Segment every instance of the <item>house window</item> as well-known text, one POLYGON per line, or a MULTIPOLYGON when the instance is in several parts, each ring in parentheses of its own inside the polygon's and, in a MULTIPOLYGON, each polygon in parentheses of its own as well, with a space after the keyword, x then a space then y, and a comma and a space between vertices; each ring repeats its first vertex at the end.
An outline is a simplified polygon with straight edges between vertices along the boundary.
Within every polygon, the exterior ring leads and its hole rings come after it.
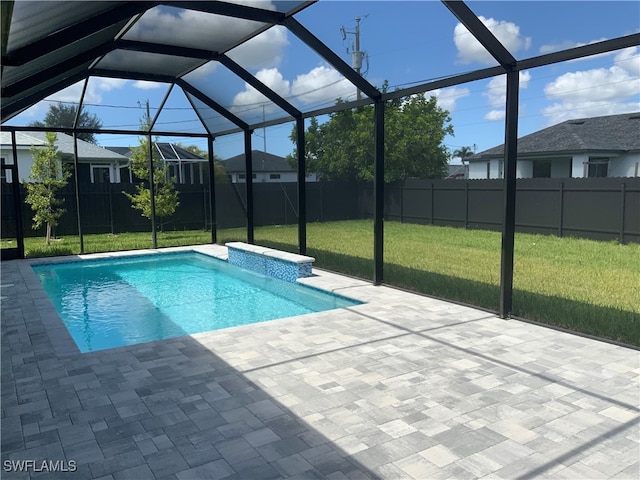
POLYGON ((490 162, 487 162, 486 167, 486 178, 489 179, 491 178, 490 171, 490 162))
MULTIPOLYGON (((241 180, 247 179, 246 178, 246 174, 238 174, 238 178, 241 180)), ((252 179, 256 179, 256 174, 252 174, 252 179)))
POLYGON ((279 180, 281 177, 281 175, 279 174, 270 174, 269 177, 271 180, 279 180))
POLYGON ((609 159, 601 157, 590 157, 589 161, 585 162, 586 176, 590 178, 599 177, 607 177, 608 175, 609 159))
POLYGON ((109 166, 105 165, 91 165, 91 179, 92 183, 110 183, 111 179, 110 178, 110 170, 109 166))
POLYGON ((551 178, 551 160, 534 160, 533 163, 533 170, 532 174, 533 178, 551 178))
MULTIPOLYGON (((9 168, 0 168, 0 183, 4 184, 8 183, 12 183, 12 172, 9 168)), ((5 158, 0 158, 0 165, 3 167, 7 165, 6 160, 5 158)))
POLYGON ((504 176, 504 161, 500 160, 498 163, 498 178, 503 178, 504 176))

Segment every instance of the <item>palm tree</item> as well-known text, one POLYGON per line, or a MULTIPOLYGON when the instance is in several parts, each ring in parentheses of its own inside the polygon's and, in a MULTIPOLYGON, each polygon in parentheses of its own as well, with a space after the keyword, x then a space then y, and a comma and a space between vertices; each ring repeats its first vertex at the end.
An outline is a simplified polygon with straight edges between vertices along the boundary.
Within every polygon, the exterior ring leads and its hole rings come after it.
POLYGON ((474 154, 473 149, 468 146, 464 146, 454 151, 453 154, 454 157, 458 157, 460 158, 463 165, 465 164, 465 158, 470 156, 474 154))

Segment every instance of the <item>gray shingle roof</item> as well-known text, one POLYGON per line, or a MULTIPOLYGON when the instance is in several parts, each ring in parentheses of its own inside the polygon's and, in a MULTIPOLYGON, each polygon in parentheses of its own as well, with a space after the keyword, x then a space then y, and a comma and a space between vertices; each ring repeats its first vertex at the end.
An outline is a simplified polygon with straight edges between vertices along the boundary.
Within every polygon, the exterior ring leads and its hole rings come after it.
MULTIPOLYGON (((294 172, 296 171, 288 162, 285 158, 265 152, 256 150, 252 150, 252 168, 254 173, 265 172, 294 172)), ((222 161, 223 164, 229 173, 245 172, 245 154, 241 154, 222 161)))
MULTIPOLYGON (((127 159, 118 153, 82 140, 78 139, 78 156, 80 161, 99 161, 97 160, 110 161, 115 160, 126 161, 127 159)), ((46 145, 46 132, 16 132, 16 142, 17 146, 26 147, 34 146, 38 147, 46 145)), ((57 133, 57 137, 56 146, 64 159, 73 158, 74 152, 74 144, 72 136, 62 133, 57 133)), ((1 145, 11 145, 11 132, 1 132, 0 141, 1 145)))
MULTIPOLYGON (((527 155, 561 153, 590 152, 624 152, 636 150, 640 150, 640 113, 629 113, 625 114, 569 120, 522 137, 518 139, 518 155, 527 155)), ((500 145, 479 153, 469 158, 470 161, 477 161, 489 157, 502 157, 504 152, 504 145, 500 145)))

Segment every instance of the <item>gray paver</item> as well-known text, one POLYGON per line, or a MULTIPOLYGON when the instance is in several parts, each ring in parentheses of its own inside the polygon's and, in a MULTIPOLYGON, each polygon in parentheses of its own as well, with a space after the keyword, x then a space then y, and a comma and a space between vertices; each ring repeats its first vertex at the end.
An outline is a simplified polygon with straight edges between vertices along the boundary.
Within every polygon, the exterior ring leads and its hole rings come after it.
MULTIPOLYGON (((2 263, 3 286, 2 313, 2 460, 75 460, 79 471, 69 478, 120 480, 131 478, 169 479, 324 478, 338 480, 376 478, 637 478, 639 472, 640 356, 637 351, 516 321, 505 321, 485 312, 403 292, 322 271, 301 281, 318 288, 325 288, 367 302, 360 306, 81 355, 42 290, 27 261, 15 261, 2 263)), ((224 246, 200 246, 199 250, 224 255, 224 246)), ((14 473, 7 478, 29 478, 14 473)))

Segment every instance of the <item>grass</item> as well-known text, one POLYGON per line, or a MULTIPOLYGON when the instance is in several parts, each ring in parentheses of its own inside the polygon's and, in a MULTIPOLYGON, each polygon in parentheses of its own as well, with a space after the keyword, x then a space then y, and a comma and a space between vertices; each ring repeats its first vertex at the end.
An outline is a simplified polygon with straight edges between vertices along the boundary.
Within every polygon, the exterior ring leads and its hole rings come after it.
MULTIPOLYGON (((579 332, 640 346, 640 245, 524 234, 517 234, 515 246, 513 315, 579 332)), ((497 311, 499 300, 500 258, 501 234, 496 232, 386 222, 385 227, 385 254, 384 283, 497 311)), ((307 224, 307 253, 316 258, 316 266, 371 280, 373 272, 373 230, 371 221, 349 221, 307 224)), ((126 250, 151 247, 151 233, 112 235, 85 235, 85 252, 126 250)), ((272 226, 255 228, 255 243, 295 252, 297 248, 297 226, 272 226)), ((80 252, 77 236, 59 240, 47 248, 42 239, 26 239, 25 248, 28 256, 71 254, 80 252)), ((158 233, 158 246, 170 246, 209 243, 211 234, 205 231, 158 233)), ((246 228, 218 231, 218 243, 246 239, 246 228)))

